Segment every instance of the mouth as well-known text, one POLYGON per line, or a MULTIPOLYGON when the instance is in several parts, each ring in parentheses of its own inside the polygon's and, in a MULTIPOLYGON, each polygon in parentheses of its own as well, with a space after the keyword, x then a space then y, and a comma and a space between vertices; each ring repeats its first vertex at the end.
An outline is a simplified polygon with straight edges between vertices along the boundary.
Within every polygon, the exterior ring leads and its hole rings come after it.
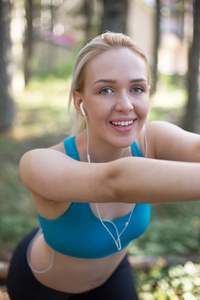
POLYGON ((120 121, 116 122, 112 121, 110 123, 115 126, 118 127, 125 127, 129 126, 133 124, 134 120, 130 120, 128 121, 120 121))

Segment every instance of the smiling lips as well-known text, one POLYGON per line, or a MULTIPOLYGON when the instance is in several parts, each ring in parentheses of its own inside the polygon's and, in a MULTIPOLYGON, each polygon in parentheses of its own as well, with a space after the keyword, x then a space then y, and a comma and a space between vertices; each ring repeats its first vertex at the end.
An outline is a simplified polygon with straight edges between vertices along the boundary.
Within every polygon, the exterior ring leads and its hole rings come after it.
POLYGON ((118 127, 124 127, 128 126, 132 124, 134 120, 131 120, 127 121, 119 121, 117 122, 111 121, 111 124, 118 127))

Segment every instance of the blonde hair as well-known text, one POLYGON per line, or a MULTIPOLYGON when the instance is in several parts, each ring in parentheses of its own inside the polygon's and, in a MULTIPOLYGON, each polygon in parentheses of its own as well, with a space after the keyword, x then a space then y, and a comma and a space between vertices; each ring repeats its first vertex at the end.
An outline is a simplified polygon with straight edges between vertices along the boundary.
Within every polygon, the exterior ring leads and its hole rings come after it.
MULTIPOLYGON (((132 39, 126 35, 119 33, 105 32, 107 33, 102 34, 98 36, 93 39, 81 49, 77 56, 72 76, 72 80, 70 92, 69 97, 69 107, 71 103, 73 96, 73 91, 82 92, 84 88, 85 68, 86 64, 94 57, 100 54, 113 48, 124 47, 128 48, 142 58, 147 68, 148 82, 150 81, 150 73, 147 59, 142 49, 135 45, 132 39)), ((71 135, 75 135, 79 133, 85 129, 85 121, 81 115, 77 113, 76 120, 71 132, 71 135)))

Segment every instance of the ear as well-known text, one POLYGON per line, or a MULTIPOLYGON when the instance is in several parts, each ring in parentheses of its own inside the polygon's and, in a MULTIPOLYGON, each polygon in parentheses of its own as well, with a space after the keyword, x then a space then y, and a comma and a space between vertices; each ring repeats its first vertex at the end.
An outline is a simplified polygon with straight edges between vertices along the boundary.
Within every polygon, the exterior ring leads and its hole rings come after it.
POLYGON ((150 95, 151 87, 151 86, 148 86, 148 92, 150 95))
POLYGON ((80 104, 84 101, 83 100, 81 93, 77 92, 79 91, 74 91, 73 93, 73 97, 74 105, 78 113, 82 115, 83 116, 82 112, 80 108, 80 104))

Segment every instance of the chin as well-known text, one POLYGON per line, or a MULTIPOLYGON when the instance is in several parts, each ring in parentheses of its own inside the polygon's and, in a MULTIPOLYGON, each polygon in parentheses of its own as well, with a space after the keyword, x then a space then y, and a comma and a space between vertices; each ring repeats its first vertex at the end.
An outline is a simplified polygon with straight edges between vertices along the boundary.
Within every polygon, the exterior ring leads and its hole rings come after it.
POLYGON ((119 138, 112 143, 114 147, 119 148, 125 148, 130 147, 133 143, 135 141, 136 137, 133 137, 129 138, 119 138))

